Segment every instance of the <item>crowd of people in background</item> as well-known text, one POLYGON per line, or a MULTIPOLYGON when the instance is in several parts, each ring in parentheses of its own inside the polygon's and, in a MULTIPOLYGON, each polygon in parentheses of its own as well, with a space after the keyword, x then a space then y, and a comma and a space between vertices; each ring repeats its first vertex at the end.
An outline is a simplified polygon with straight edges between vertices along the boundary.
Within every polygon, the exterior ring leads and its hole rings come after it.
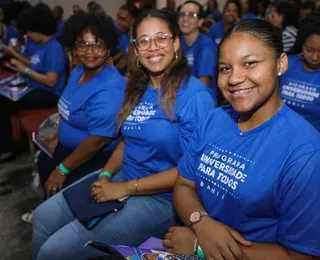
POLYGON ((88 2, 86 10, 74 4, 72 16, 66 19, 61 5, 51 8, 44 4, 33 6, 26 2, 17 2, 0 8, 0 36, 2 53, 1 62, 8 61, 14 71, 27 77, 28 84, 33 90, 16 102, 0 95, 0 164, 15 159, 10 116, 22 109, 58 108, 60 118, 56 128, 43 139, 53 154, 53 159, 41 152, 37 159, 37 167, 46 199, 34 211, 24 214, 22 220, 33 224, 32 259, 85 259, 101 255, 101 251, 81 247, 88 241, 93 240, 112 245, 138 246, 150 237, 160 237, 169 252, 211 259, 288 259, 307 260, 320 259, 320 190, 318 186, 320 177, 320 0, 297 1, 289 0, 229 0, 220 9, 216 0, 208 0, 205 5, 191 0, 178 5, 172 0, 164 9, 153 9, 136 1, 120 6, 114 21, 99 3, 88 2), (77 190, 99 203, 127 198, 125 207, 85 226, 71 209, 75 206, 66 199, 63 189, 77 190), (86 190, 74 189, 89 182, 86 190))

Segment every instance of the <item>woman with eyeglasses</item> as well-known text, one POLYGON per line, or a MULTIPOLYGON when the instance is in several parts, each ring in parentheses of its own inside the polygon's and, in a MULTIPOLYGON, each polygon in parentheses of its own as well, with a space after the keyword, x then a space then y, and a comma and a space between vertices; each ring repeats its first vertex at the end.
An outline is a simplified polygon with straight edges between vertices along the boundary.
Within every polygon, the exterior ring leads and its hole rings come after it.
POLYGON ((178 15, 179 15, 178 22, 181 33, 180 40, 181 47, 184 55, 187 59, 187 61, 192 70, 192 74, 198 78, 216 94, 216 81, 215 77, 217 58, 217 44, 212 41, 208 36, 200 32, 199 28, 203 22, 204 14, 202 5, 195 1, 186 1, 180 8, 178 15))
POLYGON ((81 66, 73 69, 67 85, 60 98, 58 105, 61 121, 57 129, 46 137, 45 141, 53 152, 53 160, 45 154, 41 152, 37 164, 40 175, 41 182, 44 187, 47 198, 53 195, 63 188, 91 172, 102 168, 110 156, 118 141, 116 130, 116 116, 119 110, 124 95, 125 81, 115 68, 105 66, 106 62, 109 57, 110 48, 117 44, 117 32, 110 18, 103 15, 91 14, 87 15, 80 15, 82 18, 78 30, 75 35, 67 36, 73 38, 71 45, 66 47, 74 51, 81 66))
POLYGON ((119 144, 101 173, 98 180, 91 185, 91 195, 96 202, 100 203, 121 198, 125 196, 130 196, 123 209, 115 213, 111 213, 105 217, 91 230, 86 229, 73 215, 68 204, 60 192, 36 209, 33 225, 33 259, 86 259, 100 254, 97 250, 81 247, 89 240, 94 240, 109 244, 119 244, 131 246, 137 246, 151 236, 163 236, 167 229, 178 221, 172 204, 172 190, 177 174, 176 166, 187 146, 196 125, 203 116, 213 109, 214 99, 210 90, 197 79, 192 77, 188 64, 181 51, 178 35, 178 26, 175 14, 166 10, 149 10, 138 16, 133 26, 134 49, 136 65, 130 72, 130 77, 127 84, 124 101, 117 119, 117 127, 124 138, 119 144))

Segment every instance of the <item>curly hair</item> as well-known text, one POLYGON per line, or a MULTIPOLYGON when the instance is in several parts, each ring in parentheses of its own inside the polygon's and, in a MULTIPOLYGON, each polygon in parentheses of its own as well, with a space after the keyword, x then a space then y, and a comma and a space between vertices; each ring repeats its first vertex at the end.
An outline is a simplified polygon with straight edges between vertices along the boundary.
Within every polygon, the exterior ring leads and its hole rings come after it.
MULTIPOLYGON (((176 94, 182 82, 186 85, 191 75, 191 71, 184 56, 183 56, 181 48, 177 51, 178 57, 175 61, 174 59, 166 71, 161 83, 162 87, 159 91, 159 102, 163 110, 170 120, 174 120, 174 109, 176 101, 176 94)), ((135 66, 130 66, 130 70, 129 72, 130 76, 126 86, 125 97, 120 111, 117 118, 117 129, 118 131, 128 115, 130 114, 141 98, 147 89, 147 85, 150 79, 148 72, 142 65, 141 67, 135 66)), ((145 19, 154 18, 164 21, 167 25, 174 39, 179 36, 179 29, 176 16, 173 12, 164 9, 160 10, 156 9, 151 9, 143 12, 137 17, 133 25, 132 32, 133 38, 137 38, 137 30, 139 26, 145 19)), ((134 57, 128 57, 128 59, 133 58, 134 60, 134 57)))
POLYGON ((97 37, 102 38, 108 46, 108 49, 112 49, 117 45, 118 41, 118 33, 115 27, 112 19, 108 16, 103 14, 97 13, 77 13, 79 14, 72 15, 65 23, 63 31, 63 40, 62 45, 72 51, 75 47, 75 42, 77 37, 81 36, 84 31, 89 29, 94 36, 97 37))

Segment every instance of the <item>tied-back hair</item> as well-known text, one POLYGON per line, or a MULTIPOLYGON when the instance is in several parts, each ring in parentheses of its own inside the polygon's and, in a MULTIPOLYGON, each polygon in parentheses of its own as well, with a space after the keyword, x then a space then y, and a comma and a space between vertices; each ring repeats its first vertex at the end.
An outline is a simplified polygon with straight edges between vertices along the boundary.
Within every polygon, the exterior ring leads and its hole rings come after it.
MULTIPOLYGON (((177 50, 178 58, 173 57, 173 60, 169 67, 166 69, 165 74, 161 83, 161 87, 159 91, 159 102, 163 110, 170 120, 174 120, 174 109, 176 101, 176 94, 182 82, 186 85, 191 75, 191 71, 185 58, 182 53, 181 48, 177 50)), ((126 88, 124 100, 120 111, 117 118, 117 132, 120 129, 122 124, 138 103, 145 92, 150 78, 147 70, 141 65, 140 67, 134 66, 130 67, 129 76, 126 88)), ((164 9, 160 10, 156 9, 151 9, 143 12, 136 18, 132 28, 132 37, 134 40, 137 36, 137 30, 140 24, 145 20, 151 18, 156 18, 166 23, 173 37, 173 40, 179 37, 179 29, 176 16, 173 12, 164 9)))
POLYGON ((279 29, 274 26, 270 23, 266 21, 258 19, 250 19, 244 20, 239 22, 229 29, 222 39, 220 45, 219 49, 220 49, 224 41, 228 39, 233 33, 238 33, 242 32, 247 33, 259 40, 267 47, 273 50, 277 59, 280 57, 284 50, 282 39, 282 35, 279 29))
POLYGON ((299 26, 297 38, 295 44, 291 50, 289 54, 295 54, 300 53, 302 52, 302 48, 305 42, 310 36, 315 35, 320 35, 320 12, 318 11, 308 15, 305 19, 302 20, 299 26))

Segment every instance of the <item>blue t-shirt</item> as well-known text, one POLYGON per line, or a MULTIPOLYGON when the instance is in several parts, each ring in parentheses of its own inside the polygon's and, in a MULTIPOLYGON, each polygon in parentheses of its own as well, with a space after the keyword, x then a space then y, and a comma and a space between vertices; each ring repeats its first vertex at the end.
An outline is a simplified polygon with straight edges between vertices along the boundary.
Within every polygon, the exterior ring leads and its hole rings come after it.
POLYGON ((58 138, 60 143, 65 147, 73 150, 77 148, 82 141, 89 136, 101 136, 114 139, 108 146, 104 148, 104 151, 113 149, 117 145, 118 141, 116 130, 116 117, 120 109, 124 96, 125 87, 126 81, 119 73, 116 68, 105 67, 93 78, 83 85, 77 85, 84 72, 83 68, 75 68, 71 74, 67 85, 60 98, 58 105, 59 112, 62 118, 58 131, 58 138))
POLYGON ((55 39, 51 39, 43 45, 39 45, 35 52, 32 56, 30 62, 30 68, 40 73, 44 74, 48 72, 54 72, 58 73, 58 82, 54 88, 47 86, 35 80, 30 77, 28 79, 28 85, 35 88, 40 88, 53 93, 58 96, 60 96, 62 92, 65 85, 65 81, 67 66, 67 57, 61 44, 55 39))
POLYGON ((224 22, 222 19, 221 21, 217 23, 212 25, 209 30, 208 35, 208 37, 212 40, 218 45, 219 45, 225 33, 224 28, 224 22))
POLYGON ((241 18, 241 20, 254 19, 258 19, 258 17, 253 13, 250 12, 246 14, 241 18))
POLYGON ((206 76, 210 77, 209 85, 208 87, 212 89, 215 95, 217 91, 216 78, 216 73, 217 55, 218 57, 217 50, 217 45, 208 37, 204 34, 200 33, 197 39, 191 46, 187 46, 183 36, 180 37, 180 45, 185 57, 187 58, 188 65, 191 67, 193 75, 198 78, 206 76))
POLYGON ((64 21, 59 21, 57 24, 57 29, 56 36, 61 38, 63 37, 63 33, 64 21))
POLYGON ((21 55, 25 57, 25 58, 29 58, 34 54, 36 50, 40 45, 41 44, 36 43, 29 38, 28 37, 21 53, 21 55))
POLYGON ((289 57, 289 65, 288 69, 286 73, 280 77, 280 91, 281 97, 286 104, 302 116, 308 121, 320 132, 320 69, 312 72, 306 71, 303 66, 303 62, 301 59, 299 54, 295 55, 289 57))
POLYGON ((24 36, 19 32, 17 31, 13 25, 9 25, 11 26, 8 26, 3 39, 3 42, 5 45, 9 45, 10 43, 10 39, 15 39, 19 40, 24 36))
POLYGON ((119 36, 118 50, 119 49, 121 49, 123 51, 125 55, 128 55, 128 50, 130 42, 130 37, 125 33, 121 33, 119 36))
MULTIPOLYGON (((122 169, 123 176, 126 180, 130 180, 149 176, 176 167, 181 156, 185 150, 196 125, 200 119, 210 111, 214 109, 216 101, 211 90, 196 78, 190 77, 188 84, 182 83, 176 97, 176 102, 174 110, 174 119, 172 122, 164 112, 159 104, 159 100, 158 89, 152 89, 149 84, 138 104, 132 112, 126 119, 121 127, 121 131, 125 142, 122 169)), ((167 199, 172 199, 171 192, 158 194, 167 199)))
POLYGON ((262 125, 252 130, 245 132, 240 131, 237 124, 238 114, 229 106, 219 108, 205 118, 197 128, 187 150, 179 163, 178 170, 183 177, 195 182, 197 192, 206 210, 212 218, 227 225, 241 233, 248 241, 267 243, 278 243, 287 248, 305 254, 320 255, 320 219, 319 215, 320 203, 320 191, 319 187, 320 179, 320 134, 305 120, 285 105, 278 113, 262 125))

